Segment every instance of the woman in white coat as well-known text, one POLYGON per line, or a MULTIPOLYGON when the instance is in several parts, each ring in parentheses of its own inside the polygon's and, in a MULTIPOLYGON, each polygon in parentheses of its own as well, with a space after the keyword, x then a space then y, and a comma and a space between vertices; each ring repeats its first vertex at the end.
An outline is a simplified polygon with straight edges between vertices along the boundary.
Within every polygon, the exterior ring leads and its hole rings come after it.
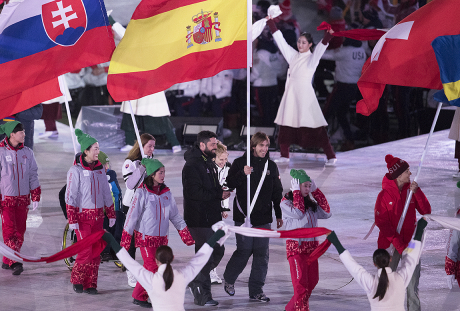
POLYGON ((422 249, 421 239, 427 222, 423 217, 418 221, 416 231, 413 239, 409 244, 403 254, 402 264, 395 272, 388 266, 392 258, 385 249, 377 249, 374 253, 373 257, 374 265, 379 269, 375 275, 368 272, 360 265, 356 262, 348 251, 344 249, 334 231, 329 234, 327 238, 336 248, 339 253, 342 262, 350 273, 366 293, 371 306, 371 310, 376 311, 381 310, 404 311, 405 290, 409 283, 419 260, 422 249))
POLYGON ((131 271, 139 282, 146 290, 150 298, 153 310, 158 311, 184 311, 184 301, 186 288, 189 282, 193 280, 207 262, 212 254, 214 246, 217 242, 222 245, 228 236, 223 228, 216 231, 204 245, 199 250, 194 257, 183 269, 177 270, 172 268, 171 263, 174 258, 172 251, 168 246, 162 246, 158 248, 155 254, 155 260, 158 265, 158 271, 154 273, 146 269, 136 261, 132 259, 125 249, 121 248, 114 238, 108 233, 104 234, 103 239, 111 245, 120 261, 131 271))
MULTIPOLYGON (((173 130, 173 126, 169 117, 171 115, 169 109, 164 91, 146 96, 136 100, 132 100, 131 104, 138 128, 141 133, 149 133, 153 135, 165 135, 168 142, 172 147, 172 151, 175 153, 181 151, 181 146, 173 130)), ((123 152, 129 151, 132 147, 136 139, 133 122, 130 114, 131 110, 128 102, 123 102, 121 108, 121 112, 123 112, 123 116, 121 125, 121 129, 125 131, 125 141, 126 145, 119 150, 123 152)))
POLYGON ((337 159, 329 140, 326 128, 327 124, 317 100, 315 92, 312 86, 312 79, 320 60, 328 45, 328 43, 332 38, 333 29, 326 32, 322 41, 313 49, 313 41, 310 33, 302 33, 298 39, 297 43, 298 51, 291 47, 285 40, 281 32, 277 29, 273 20, 269 19, 267 23, 280 50, 286 60, 289 64, 289 67, 285 89, 275 121, 280 127, 278 140, 281 151, 281 158, 276 160, 276 162, 289 162, 289 148, 291 144, 297 144, 303 147, 321 147, 327 158, 326 166, 334 166, 337 159))

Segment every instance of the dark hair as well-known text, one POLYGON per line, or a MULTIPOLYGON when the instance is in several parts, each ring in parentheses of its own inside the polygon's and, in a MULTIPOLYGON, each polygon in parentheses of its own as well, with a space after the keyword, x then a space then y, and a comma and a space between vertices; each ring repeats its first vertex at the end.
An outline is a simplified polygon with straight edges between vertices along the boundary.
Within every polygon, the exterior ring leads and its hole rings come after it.
POLYGON ((362 42, 361 41, 348 38, 345 38, 344 43, 343 41, 343 46, 362 47, 360 46, 362 46, 362 42))
POLYGON ((155 258, 162 264, 167 264, 166 268, 163 274, 163 278, 165 283, 165 291, 167 291, 172 285, 174 278, 174 276, 171 264, 174 258, 172 250, 169 246, 165 245, 163 245, 158 247, 156 251, 155 258))
MULTIPOLYGON (((82 159, 86 162, 86 156, 87 156, 85 152, 83 150, 81 157, 82 155, 82 159)), ((91 144, 90 146, 85 149, 85 151, 88 151, 89 152, 91 148, 94 144, 91 144)))
POLYGON ((314 52, 313 51, 315 44, 314 42, 311 34, 307 32, 304 32, 300 34, 299 38, 303 36, 304 37, 307 39, 308 43, 312 43, 312 46, 310 48, 310 52, 314 52))
POLYGON ((373 298, 379 297, 379 301, 383 299, 385 295, 389 285, 389 281, 387 273, 385 268, 389 266, 390 260, 390 254, 384 249, 378 249, 374 252, 373 257, 373 259, 374 263, 377 267, 382 269, 381 274, 379 278, 379 282, 377 288, 376 294, 373 298))
MULTIPOLYGON (((305 198, 304 196, 304 205, 306 210, 310 209, 313 211, 311 212, 316 212, 317 208, 318 208, 318 204, 311 199, 309 195, 308 194, 305 198)), ((290 191, 284 195, 287 200, 293 201, 293 193, 294 192, 290 191)))
MULTIPOLYGON (((141 160, 142 160, 142 157, 138 142, 137 140, 136 140, 132 149, 130 150, 126 159, 128 159, 132 161, 141 160)), ((143 133, 140 137, 143 148, 150 140, 156 141, 154 137, 150 134, 148 133, 143 133)))
MULTIPOLYGON (((160 167, 150 175, 146 177, 145 177, 143 182, 148 188, 153 189, 154 185, 154 183, 153 176, 162 168, 160 167)), ((164 182, 163 184, 160 184, 160 191, 167 187, 166 186, 164 182)))
POLYGON ((18 123, 13 130, 12 133, 16 133, 20 131, 23 131, 24 129, 24 127, 22 123, 18 123))
POLYGON ((217 135, 213 132, 205 130, 198 133, 197 137, 197 141, 198 145, 202 142, 206 145, 208 141, 212 138, 217 138, 217 135))

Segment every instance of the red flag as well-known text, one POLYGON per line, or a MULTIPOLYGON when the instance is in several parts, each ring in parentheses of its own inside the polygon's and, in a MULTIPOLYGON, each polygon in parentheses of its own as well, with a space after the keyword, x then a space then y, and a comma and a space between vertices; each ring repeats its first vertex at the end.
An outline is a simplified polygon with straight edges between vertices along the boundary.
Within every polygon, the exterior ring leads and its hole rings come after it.
POLYGON ((386 84, 437 89, 442 89, 439 69, 431 43, 435 38, 439 36, 460 34, 460 23, 458 23, 458 0, 435 0, 424 6, 404 19, 388 31, 377 43, 370 58, 363 67, 362 75, 358 82, 359 88, 364 99, 359 101, 356 108, 357 112, 367 116, 377 109, 378 103, 386 84))
POLYGON ((31 1, 12 2, 4 7, 0 16, 0 97, 1 103, 0 118, 33 106, 43 101, 60 96, 60 92, 56 94, 56 86, 49 81, 65 73, 85 67, 109 61, 115 46, 105 7, 102 1, 84 0, 35 0, 31 1), (2 108, 8 106, 8 113, 2 108), (39 96, 31 96, 27 94, 36 94, 39 96))

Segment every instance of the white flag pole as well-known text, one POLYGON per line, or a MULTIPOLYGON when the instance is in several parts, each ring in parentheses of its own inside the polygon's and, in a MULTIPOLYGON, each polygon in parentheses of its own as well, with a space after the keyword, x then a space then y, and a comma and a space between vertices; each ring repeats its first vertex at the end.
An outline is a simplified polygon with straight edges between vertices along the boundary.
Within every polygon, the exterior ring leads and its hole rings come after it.
MULTIPOLYGON (((246 130, 247 137, 246 141, 247 149, 247 166, 251 166, 250 163, 250 153, 252 152, 250 146, 250 68, 252 64, 252 1, 247 0, 247 69, 247 103, 246 107, 247 111, 246 130)), ((250 201, 250 173, 247 176, 247 214, 245 226, 251 227, 250 215, 252 211, 250 201)))
POLYGON ((140 136, 137 125, 132 107, 131 101, 129 100, 128 99, 128 104, 130 108, 130 112, 134 128, 139 146, 142 157, 143 159, 145 156, 142 143, 140 137, 140 136))
POLYGON ((71 135, 74 151, 75 154, 77 154, 76 139, 72 121, 69 105, 69 101, 67 97, 67 93, 66 91, 68 87, 67 86, 66 81, 64 76, 59 76, 58 79, 61 92, 64 96, 65 104, 71 135))
MULTIPOLYGON (((414 179, 415 182, 417 182, 419 176, 421 171, 422 166, 428 147, 430 139, 434 131, 434 130, 442 105, 441 101, 440 103, 439 101, 437 109, 428 138, 426 142, 425 148, 422 154, 422 156, 420 160, 417 173, 415 178, 414 179)), ((406 216, 411 199, 413 194, 412 189, 408 194, 405 204, 403 212, 398 223, 397 230, 398 233, 400 233, 406 216)))

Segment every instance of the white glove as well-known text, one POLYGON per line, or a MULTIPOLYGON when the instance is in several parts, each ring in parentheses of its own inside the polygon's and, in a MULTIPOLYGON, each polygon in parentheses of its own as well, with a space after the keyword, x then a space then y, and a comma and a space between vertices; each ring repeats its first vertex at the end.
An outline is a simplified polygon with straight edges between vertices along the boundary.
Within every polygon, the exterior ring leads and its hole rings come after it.
POLYGON ((317 186, 314 180, 312 178, 311 180, 311 187, 310 192, 313 192, 317 190, 317 186))
POLYGON ((34 211, 38 208, 39 204, 39 202, 37 201, 33 201, 32 204, 32 210, 34 211))
POLYGON ((109 227, 113 227, 115 225, 116 219, 114 219, 110 218, 109 221, 109 227))
POLYGON ((79 227, 78 223, 74 223, 76 224, 69 224, 69 229, 72 230, 79 230, 79 227))
POLYGON ((290 189, 291 191, 300 190, 300 187, 299 180, 294 178, 292 179, 291 180, 291 187, 290 189))
POLYGON ((222 238, 217 241, 218 244, 222 246, 227 239, 230 235, 227 224, 223 221, 219 221, 212 226, 212 230, 216 232, 219 229, 224 231, 225 233, 225 234, 222 238))
POLYGON ((273 19, 277 17, 282 14, 282 12, 279 6, 280 5, 270 5, 270 6, 267 13, 269 17, 273 19))
POLYGON ((451 288, 452 290, 453 284, 455 281, 455 275, 447 275, 447 285, 450 290, 451 288))

